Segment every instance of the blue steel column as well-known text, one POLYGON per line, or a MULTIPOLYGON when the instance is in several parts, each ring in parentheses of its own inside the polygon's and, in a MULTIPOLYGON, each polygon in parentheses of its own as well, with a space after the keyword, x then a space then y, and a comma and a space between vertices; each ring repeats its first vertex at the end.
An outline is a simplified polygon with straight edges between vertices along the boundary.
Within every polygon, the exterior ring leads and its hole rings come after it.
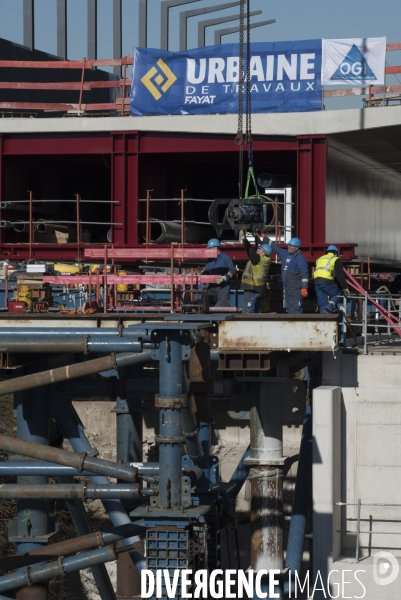
MULTIPOLYGON (((142 414, 142 402, 140 394, 137 396, 125 394, 124 398, 116 396, 116 405, 113 410, 116 414, 116 428, 117 462, 142 462, 142 457, 143 453, 142 446, 143 431, 142 414)), ((141 592, 140 577, 138 572, 127 553, 122 553, 118 555, 117 566, 117 597, 122 598, 136 596, 140 596, 141 592)), ((120 388, 125 389, 125 378, 128 377, 140 380, 142 373, 142 368, 134 366, 124 369, 121 375, 120 384, 120 388)), ((126 505, 132 507, 139 504, 133 501, 126 505)))
MULTIPOLYGON (((17 421, 17 437, 24 440, 48 445, 48 395, 46 389, 40 388, 27 392, 15 393, 14 398, 15 413, 17 421)), ((40 499, 17 500, 17 526, 16 537, 20 539, 25 536, 26 541, 17 543, 17 553, 22 553, 42 547, 47 541, 49 523, 48 514, 48 501, 40 499)), ((47 583, 31 587, 23 587, 17 591, 16 600, 25 600, 33 597, 37 600, 47 600, 48 594, 47 583)), ((47 484, 47 476, 22 476, 17 478, 17 483, 22 485, 47 484)), ((14 537, 11 532, 10 539, 14 537)))
MULTIPOLYGON (((159 448, 159 489, 158 504, 159 508, 177 508, 181 506, 181 459, 183 438, 182 433, 182 417, 181 408, 159 408, 159 434, 156 438, 159 448)), ((182 379, 182 369, 181 346, 178 332, 168 333, 160 344, 159 355, 159 400, 175 398, 182 395, 183 390, 182 379)))

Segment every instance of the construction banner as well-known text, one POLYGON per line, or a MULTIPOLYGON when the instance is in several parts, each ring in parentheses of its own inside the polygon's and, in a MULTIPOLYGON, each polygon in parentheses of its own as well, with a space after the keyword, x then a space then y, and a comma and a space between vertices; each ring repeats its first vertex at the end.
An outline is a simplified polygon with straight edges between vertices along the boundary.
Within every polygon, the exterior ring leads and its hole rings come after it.
POLYGON ((349 84, 354 86, 381 85, 385 82, 386 37, 372 38, 323 40, 322 83, 324 86, 330 85, 349 84))
MULTIPOLYGON (((239 44, 225 44, 183 51, 175 53, 156 49, 135 48, 130 107, 131 115, 159 115, 236 113, 238 109, 239 65, 239 44)), ((251 80, 251 104, 253 113, 314 111, 322 108, 321 72, 322 40, 309 40, 292 42, 260 43, 251 44, 250 74, 251 80)), ((247 101, 244 96, 244 110, 247 101)), ((248 62, 245 55, 244 66, 248 62)))

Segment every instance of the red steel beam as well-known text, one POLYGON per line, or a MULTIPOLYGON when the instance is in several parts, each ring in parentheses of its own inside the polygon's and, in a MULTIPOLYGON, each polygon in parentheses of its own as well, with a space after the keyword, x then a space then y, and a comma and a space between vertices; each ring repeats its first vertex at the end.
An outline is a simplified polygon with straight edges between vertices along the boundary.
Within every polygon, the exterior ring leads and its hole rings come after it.
POLYGON ((110 136, 105 137, 102 133, 101 135, 90 135, 83 137, 38 137, 30 136, 18 138, 8 137, 4 139, 4 155, 67 155, 90 154, 111 154, 112 140, 110 136))
MULTIPOLYGON (((170 260, 171 252, 171 247, 159 247, 147 248, 144 244, 142 247, 132 248, 112 248, 108 249, 108 257, 120 260, 142 260, 146 259, 161 260, 170 260)), ((178 247, 174 247, 174 258, 187 259, 195 260, 200 259, 216 258, 218 254, 216 248, 206 248, 203 246, 198 248, 178 247)), ((85 259, 102 259, 104 255, 104 250, 96 248, 84 248, 84 255, 85 259)))
MULTIPOLYGON (((171 276, 158 274, 152 275, 130 275, 120 276, 107 274, 107 285, 124 284, 143 284, 145 285, 152 284, 171 285, 171 276)), ((76 275, 74 276, 43 276, 43 282, 58 284, 89 284, 89 279, 88 275, 76 275)), ((193 284, 208 283, 215 283, 219 276, 217 275, 198 275, 193 278, 193 284)), ((190 285, 191 281, 191 274, 185 275, 173 275, 175 285, 190 285)), ((103 275, 99 275, 99 284, 103 284, 103 275)))
MULTIPOLYGON (((85 61, 85 69, 93 69, 94 67, 105 66, 121 66, 124 62, 124 58, 118 58, 116 59, 83 60, 67 61, 22 61, 0 60, 0 67, 23 68, 38 68, 69 69, 82 69, 83 64, 85 61)), ((133 64, 133 58, 125 57, 127 66, 133 64)))
MULTIPOLYGON (((344 89, 324 90, 324 97, 339 97, 343 96, 364 95, 369 95, 369 87, 364 88, 352 88, 344 89)), ((386 86, 384 89, 384 86, 372 86, 371 91, 372 94, 376 94, 396 92, 401 92, 401 85, 393 85, 391 86, 386 86)))
MULTIPOLYGON (((58 82, 52 83, 16 82, 0 82, 0 89, 29 89, 36 90, 34 89, 43 90, 78 90, 82 89, 85 91, 89 91, 96 88, 118 88, 123 86, 123 80, 118 80, 116 81, 101 81, 85 82, 82 84, 79 82, 58 82)), ((127 86, 131 85, 131 80, 127 78, 125 83, 127 86)))
POLYGON ((401 43, 389 43, 387 44, 386 45, 386 49, 389 51, 397 50, 401 50, 401 43))
POLYGON ((386 69, 386 74, 397 74, 401 73, 401 66, 387 66, 386 69))
MULTIPOLYGON (((158 135, 152 136, 140 135, 140 154, 153 153, 151 154, 160 153, 215 152, 238 152, 238 146, 233 143, 233 139, 221 139, 205 138, 201 139, 188 137, 182 138, 158 135)), ((297 148, 296 140, 288 141, 260 140, 253 139, 252 145, 254 151, 295 151, 297 148)))
MULTIPOLYGON (((51 262, 58 261, 77 262, 77 248, 76 244, 32 244, 32 257, 34 260, 51 262)), ((2 243, 0 246, 0 255, 2 259, 15 260, 29 260, 29 244, 6 244, 2 243)), ((327 246, 325 243, 317 244, 310 244, 304 243, 301 250, 306 259, 310 263, 315 262, 318 257, 325 253, 327 246)), ((236 246, 222 247, 222 251, 230 256, 232 260, 245 263, 248 259, 247 253, 240 245, 236 246)), ((355 258, 355 248, 356 244, 346 243, 340 243, 335 240, 331 240, 340 250, 340 254, 343 260, 347 260, 355 258)), ((144 255, 145 245, 141 251, 141 258, 123 258, 119 257, 118 262, 125 263, 132 263, 145 260, 144 255)), ((193 262, 202 261, 202 254, 198 251, 203 249, 190 248, 196 251, 196 257, 187 259, 193 262)), ((86 258, 87 262, 97 262, 96 259, 90 259, 86 258)), ((124 248, 119 248, 124 252, 126 252, 124 248)), ((160 259, 165 261, 170 259, 160 259)), ((91 279, 93 284, 94 278, 91 279)), ((178 257, 175 252, 176 259, 178 257)))

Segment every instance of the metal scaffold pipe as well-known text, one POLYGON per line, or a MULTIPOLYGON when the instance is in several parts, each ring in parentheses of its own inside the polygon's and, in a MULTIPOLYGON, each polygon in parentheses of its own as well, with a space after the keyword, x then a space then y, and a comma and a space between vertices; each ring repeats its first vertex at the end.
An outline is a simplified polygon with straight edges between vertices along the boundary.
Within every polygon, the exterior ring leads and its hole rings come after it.
POLYGON ((19 572, 0 577, 0 591, 4 592, 24 586, 31 585, 41 582, 46 581, 59 576, 63 577, 67 574, 79 570, 88 568, 94 565, 116 560, 117 556, 113 544, 105 547, 87 552, 74 556, 30 568, 25 568, 23 572, 19 572))
POLYGON ((57 484, 51 485, 47 484, 39 485, 3 484, 0 488, 0 499, 58 499, 63 500, 78 499, 82 500, 91 499, 133 499, 138 500, 141 498, 139 484, 131 484, 87 485, 83 484, 57 484))
POLYGON ((41 460, 45 460, 77 469, 81 473, 84 469, 90 472, 111 477, 117 477, 125 481, 136 482, 137 468, 131 466, 126 464, 120 464, 90 456, 85 451, 79 454, 65 450, 23 440, 0 434, 0 447, 3 451, 12 452, 41 460))
MULTIPOLYGON (((103 547, 132 536, 140 534, 145 529, 138 522, 117 527, 104 532, 98 531, 52 544, 16 555, 0 558, 0 570, 3 571, 16 569, 40 562, 92 549, 99 546, 103 547)), ((138 540, 137 545, 139 550, 143 548, 143 543, 138 540)))
MULTIPOLYGON (((59 382, 105 371, 114 369, 118 369, 129 365, 142 363, 153 360, 153 356, 152 351, 148 350, 141 353, 123 353, 104 357, 92 360, 45 371, 24 376, 8 381, 4 381, 0 383, 0 395, 2 395, 49 385, 59 382)), ((41 351, 46 352, 43 348, 41 351)))

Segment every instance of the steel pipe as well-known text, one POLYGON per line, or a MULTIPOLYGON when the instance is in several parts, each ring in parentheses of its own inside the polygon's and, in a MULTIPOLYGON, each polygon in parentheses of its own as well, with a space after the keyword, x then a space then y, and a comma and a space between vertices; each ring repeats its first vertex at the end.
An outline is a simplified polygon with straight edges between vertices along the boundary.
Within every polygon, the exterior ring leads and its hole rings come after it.
MULTIPOLYGON (((131 536, 140 534, 144 529, 144 527, 135 523, 131 523, 102 532, 98 531, 52 544, 21 554, 0 558, 0 570, 12 570, 61 556, 65 556, 92 549, 99 546, 103 547, 131 536)), ((138 541, 138 549, 142 547, 142 542, 138 541)))
POLYGON ((95 353, 124 352, 140 352, 142 348, 142 344, 137 337, 130 336, 110 338, 101 334, 80 337, 76 336, 70 338, 64 334, 49 336, 41 334, 27 334, 26 336, 2 335, 0 331, 1 338, 0 345, 0 352, 19 353, 84 353, 82 354, 95 353))
MULTIPOLYGON (((12 461, 8 462, 0 462, 0 477, 5 476, 31 476, 62 477, 92 476, 95 472, 86 470, 79 471, 75 468, 50 462, 39 461, 31 462, 25 461, 23 462, 12 461)), ((158 476, 159 472, 159 463, 148 462, 140 463, 129 463, 138 470, 138 477, 144 477, 146 478, 158 476)), ((198 480, 202 475, 201 470, 197 467, 190 467, 190 471, 198 480)), ((187 466, 184 470, 188 471, 187 466)))
POLYGON ((134 364, 138 364, 153 360, 153 356, 152 351, 148 350, 138 354, 126 353, 108 356, 88 361, 49 370, 24 376, 8 381, 4 381, 0 382, 0 395, 2 395, 49 385, 59 382, 101 372, 134 364))
POLYGON ((85 469, 93 473, 119 478, 125 481, 136 482, 137 468, 124 464, 120 464, 91 456, 84 452, 80 454, 61 449, 25 441, 2 434, 0 434, 0 449, 8 452, 12 452, 33 458, 45 460, 70 467, 72 467, 81 473, 85 469))
POLYGON ((107 485, 91 484, 87 485, 83 484, 59 484, 51 485, 47 484, 39 485, 3 484, 0 488, 0 499, 60 499, 64 500, 69 499, 78 499, 82 500, 91 499, 141 499, 140 493, 139 484, 111 484, 107 485))
POLYGON ((56 577, 63 577, 67 574, 76 571, 88 568, 94 565, 108 562, 116 560, 117 556, 113 544, 105 547, 80 554, 53 562, 40 565, 31 568, 27 567, 23 572, 17 572, 1 577, 0 578, 0 591, 4 592, 24 586, 30 585, 49 580, 56 577))
MULTIPOLYGON (((142 224, 141 229, 141 234, 143 238, 150 243, 160 244, 163 243, 182 242, 182 236, 181 223, 177 222, 170 222, 155 220, 151 220, 149 223, 149 235, 150 239, 146 240, 146 223, 142 224)), ((215 233, 214 228, 210 225, 192 223, 190 224, 185 224, 185 243, 206 243, 215 233)))

